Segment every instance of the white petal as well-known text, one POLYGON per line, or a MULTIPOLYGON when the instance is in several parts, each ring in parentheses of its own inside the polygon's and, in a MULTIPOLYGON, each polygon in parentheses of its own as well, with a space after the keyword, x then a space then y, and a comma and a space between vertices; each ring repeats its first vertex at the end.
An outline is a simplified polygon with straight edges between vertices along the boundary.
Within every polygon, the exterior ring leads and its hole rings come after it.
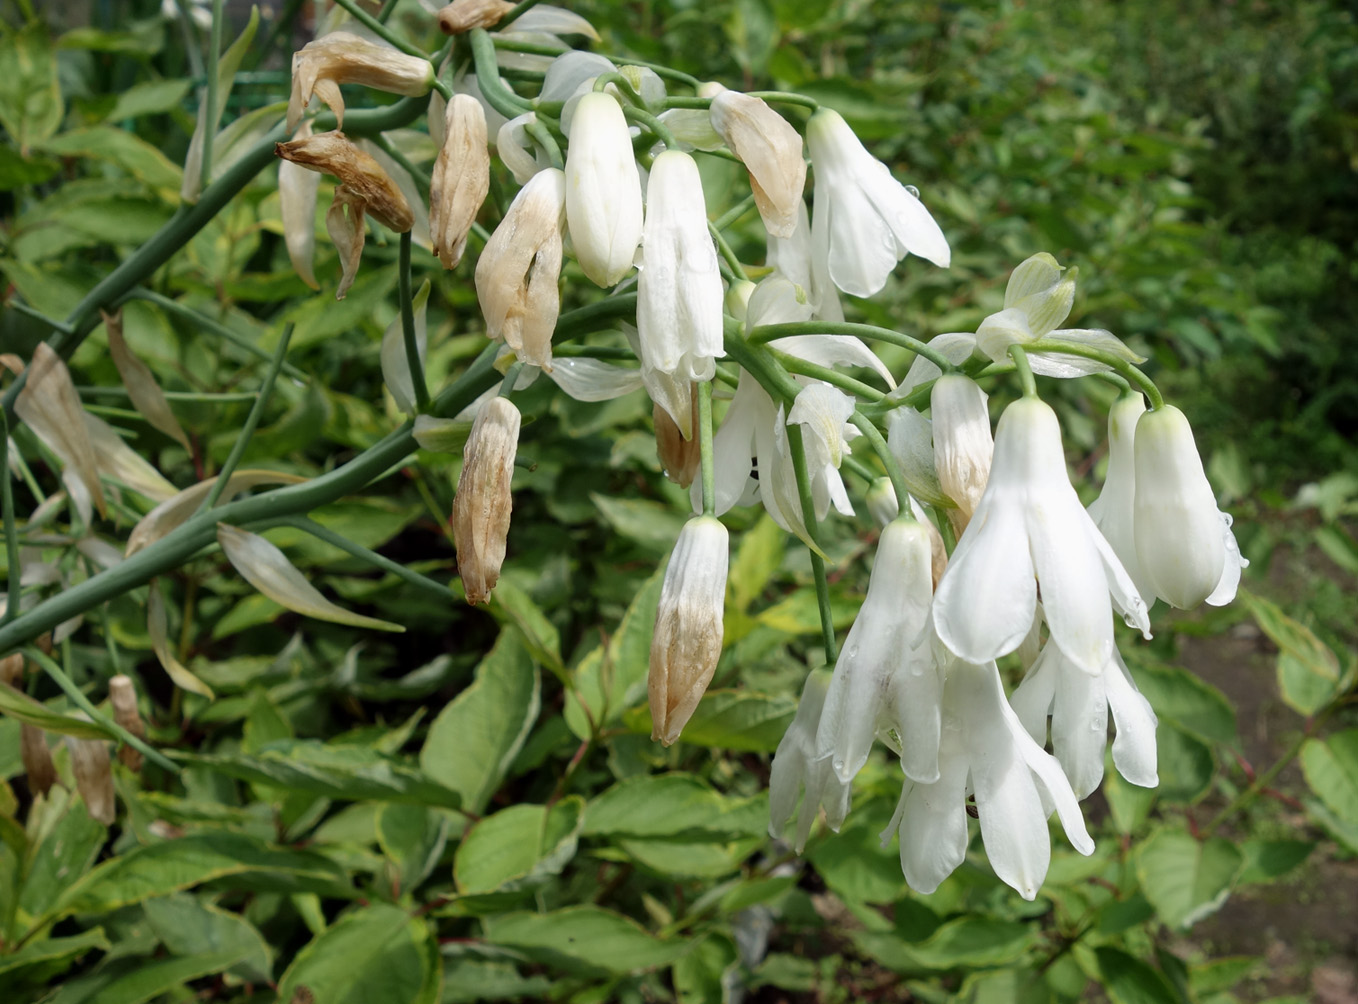
POLYGON ((976 332, 976 344, 981 353, 997 363, 1007 361, 1008 347, 1012 344, 1026 344, 1036 338, 1030 327, 1027 314, 1021 310, 1011 308, 990 315, 983 319, 976 332))
POLYGON ((966 808, 966 762, 958 757, 941 763, 940 779, 932 784, 923 784, 906 779, 894 818, 882 835, 883 844, 888 842, 893 831, 899 829, 901 867, 908 884, 918 893, 931 894, 964 861, 969 837, 966 808))
MULTIPOLYGON (((1029 515, 1028 526, 1033 562, 1042 591, 1044 612, 1052 640, 1069 660, 1091 675, 1098 675, 1110 657, 1113 646, 1113 626, 1104 565, 1096 542, 1097 530, 1068 486, 1070 505, 1054 505, 1052 499, 1044 497, 1042 508, 1029 515)), ((1127 578, 1127 587, 1136 592, 1127 578)))
MULTIPOLYGON (((1082 357, 1044 350, 1030 354, 1029 361, 1034 373, 1041 375, 1063 378, 1072 378, 1099 372, 1109 372, 1113 367, 1100 362, 1082 357)), ((1131 351, 1119 338, 1108 331, 1100 329, 1061 329, 1049 332, 1041 337, 1047 341, 1063 341, 1082 345, 1112 354, 1134 364, 1145 362, 1144 358, 1131 351)))
POLYGON ((805 335, 783 337, 769 342, 769 346, 822 366, 845 366, 870 368, 880 375, 890 388, 895 386, 895 380, 883 361, 857 337, 846 335, 805 335))
POLYGON ((1061 274, 1064 270, 1053 256, 1045 252, 1039 252, 1024 261, 1014 269, 1007 284, 1004 305, 1007 310, 1025 298, 1054 286, 1060 281, 1061 274))
POLYGON ((548 376, 574 400, 593 402, 615 399, 639 389, 642 385, 642 375, 640 370, 613 365, 596 359, 581 357, 564 357, 556 356, 553 360, 553 370, 548 376))
POLYGON ((1055 657, 1058 651, 1054 645, 1045 647, 1008 700, 1016 716, 1026 731, 1039 746, 1044 746, 1047 738, 1048 718, 1051 713, 1059 677, 1055 657))
POLYGON ((1112 754, 1115 767, 1128 782, 1143 787, 1158 786, 1156 733, 1157 719, 1148 701, 1137 689, 1121 657, 1115 652, 1112 664, 1104 671, 1104 685, 1116 728, 1112 754))
POLYGON ((1227 605, 1234 600, 1240 582, 1242 569, 1249 566, 1249 561, 1243 558, 1232 529, 1232 516, 1219 512, 1222 521, 1223 541, 1225 559, 1221 578, 1213 591, 1205 600, 1208 605, 1217 606, 1227 605))
POLYGON ((1028 549, 1022 510, 991 504, 989 496, 983 500, 949 562, 935 595, 934 618, 939 637, 949 650, 971 663, 985 663, 1017 648, 1030 631, 1037 602, 1033 565, 1028 549))
MULTIPOLYGON (((968 332, 949 332, 934 336, 928 343, 930 348, 940 353, 952 363, 959 366, 974 354, 976 347, 976 334, 968 332)), ((897 400, 905 397, 918 387, 941 376, 942 372, 936 363, 923 356, 917 356, 900 385, 887 398, 891 400, 897 400)))
POLYGON ((881 291, 899 259, 895 237, 889 224, 877 212, 868 195, 855 185, 847 185, 829 197, 825 191, 829 182, 818 177, 814 196, 813 239, 818 228, 824 228, 827 240, 829 273, 834 284, 850 295, 868 298, 881 291))
POLYGON ((1103 681, 1113 672, 1109 667, 1098 677, 1093 677, 1072 666, 1063 667, 1055 694, 1052 718, 1052 747, 1077 800, 1083 800, 1097 788, 1102 779, 1104 768, 1104 753, 1107 742, 1108 704, 1103 681))
POLYGON ((882 164, 883 171, 877 178, 865 183, 870 196, 875 199, 878 209, 892 230, 901 253, 909 253, 924 258, 945 269, 950 266, 950 248, 939 226, 917 196, 893 178, 882 164))
POLYGON ((526 32, 540 32, 556 35, 578 34, 595 41, 600 41, 600 36, 591 24, 583 17, 569 10, 551 5, 540 5, 525 11, 513 24, 514 30, 526 32))

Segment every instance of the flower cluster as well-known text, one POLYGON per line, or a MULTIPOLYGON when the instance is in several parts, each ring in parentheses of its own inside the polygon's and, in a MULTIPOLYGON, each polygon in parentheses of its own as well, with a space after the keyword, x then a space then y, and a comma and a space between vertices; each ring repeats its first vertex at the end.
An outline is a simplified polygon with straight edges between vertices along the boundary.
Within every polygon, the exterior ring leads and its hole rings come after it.
MULTIPOLYGON (((339 177, 330 230, 344 260, 340 296, 354 278, 365 213, 397 231, 422 228, 385 165, 336 131, 311 135, 303 111, 317 95, 343 120, 339 83, 358 82, 411 96, 434 90, 429 124, 438 149, 428 186, 427 243, 445 269, 458 268, 491 188, 492 150, 519 188, 477 254, 473 278, 488 337, 500 341, 504 384, 473 404, 452 522, 468 601, 487 601, 507 552, 519 414, 509 396, 542 374, 578 400, 599 401, 644 388, 652 400, 659 457, 670 479, 690 488, 693 512, 668 560, 650 653, 649 693, 654 739, 676 743, 720 665, 729 552, 722 514, 755 503, 812 550, 815 574, 824 576, 820 523, 856 514, 845 470, 865 480, 867 506, 882 526, 867 594, 830 673, 810 676, 797 715, 773 758, 770 801, 774 834, 795 814, 799 850, 822 806, 833 829, 846 817, 852 783, 879 738, 899 756, 904 787, 884 840, 899 832, 902 870, 914 889, 931 892, 965 859, 972 814, 995 872, 1027 899, 1036 896, 1050 861, 1047 819, 1054 810, 1077 851, 1093 851, 1077 804, 1100 784, 1111 714, 1114 766, 1133 785, 1156 784, 1156 718, 1117 650, 1116 619, 1150 637, 1149 609, 1158 598, 1177 608, 1231 600, 1243 566, 1227 517, 1218 510, 1186 421, 1135 367, 1144 360, 1104 329, 1062 328, 1075 303, 1076 271, 1039 252, 1013 269, 1002 305, 971 332, 944 332, 927 343, 884 329, 846 322, 841 296, 873 297, 908 254, 947 268, 950 245, 917 193, 870 154, 838 113, 792 95, 748 95, 708 83, 674 101, 657 73, 588 53, 499 53, 482 42, 511 5, 494 0, 458 0, 438 16, 444 32, 471 32, 477 72, 447 87, 427 62, 338 31, 298 52, 288 124, 301 130, 278 150, 289 166, 280 183, 290 252, 302 277, 312 283, 310 228, 317 189, 291 170, 293 164, 339 177), (1034 377, 1106 376, 1124 389, 1109 418, 1109 472, 1100 498, 1086 510, 1068 476, 1058 413, 1038 396, 1034 377), (768 242, 756 285, 716 226, 700 162, 711 152, 737 160, 748 174, 750 199, 722 218, 726 223, 756 208, 768 242), (560 351, 561 282, 571 261, 622 324, 637 367, 609 363, 619 352, 560 351), (992 424, 985 377, 1017 373, 1023 393, 992 424), (523 99, 497 77, 495 60, 543 71, 536 99, 523 99), (916 359, 900 383, 862 338, 877 338, 915 349, 916 359), (1013 656, 1027 673, 1007 698, 998 661, 1013 656), (794 120, 773 109, 771 99, 800 107, 794 120)), ((425 303, 420 298, 416 328, 389 327, 382 353, 387 384, 426 447, 449 438, 449 420, 420 413, 425 303)), ((539 32, 588 30, 536 7, 539 32)))

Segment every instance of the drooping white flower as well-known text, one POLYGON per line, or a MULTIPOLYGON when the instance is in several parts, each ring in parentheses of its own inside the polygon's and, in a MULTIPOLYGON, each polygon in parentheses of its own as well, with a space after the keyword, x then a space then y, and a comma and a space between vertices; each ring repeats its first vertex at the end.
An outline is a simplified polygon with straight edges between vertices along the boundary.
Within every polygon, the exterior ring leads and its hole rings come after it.
MULTIPOLYGON (((723 291, 714 242, 708 230, 702 184, 696 163, 689 154, 668 150, 656 157, 650 173, 637 292, 637 323, 643 381, 655 374, 686 385, 714 378, 715 358, 723 356, 723 291)), ((655 395, 655 401, 667 410, 686 438, 692 437, 692 416, 688 393, 655 395)))
POLYGON ((849 810, 851 786, 839 780, 828 757, 819 757, 817 749, 817 735, 831 675, 818 670, 808 676, 794 719, 775 751, 771 767, 769 785, 770 836, 778 840, 795 812, 798 819, 792 846, 801 854, 820 808, 824 807, 828 826, 837 833, 849 810), (805 790, 799 812, 797 808, 798 795, 805 790))
POLYGON ((1025 397, 1011 404, 1000 418, 988 486, 939 586, 935 604, 935 621, 939 636, 948 649, 967 661, 982 664, 1018 648, 1033 627, 1039 585, 1052 642, 1083 671, 1097 676, 1111 657, 1114 643, 1110 600, 1149 638, 1147 609, 1127 572, 1084 509, 1068 479, 1057 417, 1050 407, 1038 399, 1025 397))
POLYGON ((590 92, 581 97, 575 113, 566 163, 566 218, 575 254, 585 275, 602 287, 612 287, 632 269, 634 256, 642 236, 643 216, 641 185, 627 124, 617 99, 606 93, 590 92))
POLYGON ((1150 705, 1137 688, 1116 648, 1109 663, 1098 676, 1092 676, 1072 664, 1055 645, 1046 645, 1009 701, 1017 716, 1033 739, 1042 746, 1047 738, 1047 719, 1050 714, 1053 751, 1078 799, 1085 799, 1102 781, 1109 711, 1117 727, 1112 752, 1115 767, 1128 782, 1145 788, 1158 785, 1156 733, 1157 719, 1150 705))
POLYGON ((1054 805, 1069 841, 1083 855, 1094 851, 1072 789, 1056 760, 1034 743, 1007 703, 995 663, 977 665, 959 660, 948 665, 943 697, 943 728, 939 758, 939 779, 929 784, 907 778, 895 814, 882 835, 884 844, 899 831, 902 869, 909 885, 918 892, 930 894, 964 861, 968 840, 967 794, 973 793, 985 850, 996 875, 1028 900, 1034 899, 1045 877, 1050 861, 1047 805, 1054 805))
POLYGON ((789 237, 783 238, 771 233, 768 239, 767 264, 804 291, 804 298, 811 308, 810 316, 833 322, 842 322, 844 318, 837 288, 829 276, 828 263, 823 257, 812 254, 812 227, 804 200, 798 205, 796 226, 789 237))
POLYGON ((768 234, 782 238, 791 237, 797 224, 798 210, 802 207, 806 173, 802 138, 788 122, 761 99, 747 94, 723 89, 712 98, 710 117, 712 125, 748 170, 755 201, 768 234))
POLYGON ((940 706, 942 682, 932 656, 932 632, 927 630, 932 591, 932 548, 928 530, 916 520, 897 518, 888 524, 880 538, 866 597, 838 657, 816 735, 818 756, 829 757, 840 782, 849 783, 866 762, 875 734, 894 732, 901 752, 903 769, 910 778, 930 783, 939 777, 940 706))
POLYGON ((846 293, 864 298, 880 291, 897 262, 910 252, 945 268, 950 264, 950 250, 941 230, 915 194, 893 178, 887 167, 868 152, 838 112, 823 108, 811 115, 805 133, 815 174, 813 225, 813 254, 826 257, 832 281, 846 293))
POLYGON ((1233 600, 1244 562, 1239 555, 1229 518, 1219 511, 1185 415, 1174 406, 1165 406, 1141 415, 1135 431, 1135 493, 1133 523, 1137 557, 1142 571, 1158 597, 1175 607, 1190 608, 1205 600, 1214 605, 1223 605, 1233 600))
POLYGON ((648 691, 653 724, 652 738, 668 746, 676 742, 710 683, 722 651, 723 616, 729 558, 728 531, 714 516, 695 516, 686 523, 671 555, 662 586, 650 652, 648 691))
POLYGON ((1103 490, 1088 510, 1095 524, 1118 556, 1148 607, 1153 604, 1156 597, 1154 587, 1142 569, 1137 554, 1134 527, 1135 475, 1135 434, 1138 421, 1145 412, 1144 398, 1139 392, 1121 395, 1110 408, 1108 426, 1108 464, 1103 490))
MULTIPOLYGON (((1146 360, 1130 350, 1111 332, 1101 329, 1058 329, 1073 307, 1078 268, 1063 268, 1051 254, 1041 252, 1025 260, 1012 273, 1006 289, 1004 309, 985 318, 977 329, 976 342, 979 350, 994 361, 1005 361, 1010 344, 1026 345, 1039 339, 1050 342, 1067 342, 1101 350, 1137 365, 1146 360)), ((1101 362, 1053 350, 1029 355, 1029 362, 1034 374, 1068 378, 1109 371, 1111 367, 1101 362)))
POLYGON ((932 388, 931 407, 935 467, 941 488, 956 504, 956 508, 946 510, 957 535, 964 532, 984 492, 989 477, 993 446, 986 395, 974 381, 960 374, 949 374, 939 378, 932 388))

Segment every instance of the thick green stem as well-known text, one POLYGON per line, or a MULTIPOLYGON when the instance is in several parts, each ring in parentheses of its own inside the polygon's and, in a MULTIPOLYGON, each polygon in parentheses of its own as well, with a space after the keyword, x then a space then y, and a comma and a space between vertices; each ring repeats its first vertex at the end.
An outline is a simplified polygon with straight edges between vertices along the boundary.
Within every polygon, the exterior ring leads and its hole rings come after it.
POLYGON ((789 372, 812 377, 840 388, 849 393, 859 395, 871 401, 882 401, 886 396, 885 392, 841 373, 831 367, 822 366, 782 351, 769 350, 774 358, 789 372))
MULTIPOLYGON (((810 478, 807 466, 801 425, 793 423, 787 426, 787 435, 798 491, 803 523, 810 540, 817 541, 817 524, 810 478)), ((817 547, 810 548, 810 557, 822 630, 822 637, 827 665, 833 666, 837 658, 837 649, 824 560, 819 552, 817 547)))
POLYGON ((699 405, 698 426, 700 453, 702 504, 704 515, 715 515, 715 475, 713 446, 712 381, 707 379, 698 385, 698 401, 699 405))
POLYGON ((257 427, 270 398, 293 332, 294 327, 290 322, 284 329, 270 365, 267 371, 255 402, 247 416, 246 422, 239 433, 227 458, 217 475, 217 479, 199 509, 198 513, 207 513, 216 506, 257 427))
POLYGON ((634 105, 624 104, 622 108, 625 117, 630 120, 636 122, 652 132, 667 149, 678 149, 678 143, 671 131, 655 116, 641 108, 634 105))
POLYGON ((334 0, 337 4, 349 13, 354 19, 390 44, 408 55, 424 59, 428 58, 426 53, 409 43, 393 32, 383 23, 365 11, 353 0, 334 0))
POLYGON ((1163 396, 1153 381, 1135 365, 1115 354, 1077 343, 1055 340, 1039 339, 1022 346, 1028 352, 1073 355, 1105 364, 1143 391, 1148 397, 1153 411, 1165 406, 1163 396))
POLYGON ((400 235, 398 262, 398 296, 400 303, 402 329, 408 368, 416 400, 417 411, 422 413, 428 410, 430 397, 418 348, 411 288, 411 234, 409 230, 400 235))
POLYGON ((756 206, 755 198, 752 193, 710 224, 717 233, 723 231, 745 215, 756 206))
POLYGON ((516 20, 528 11, 539 4, 542 0, 521 0, 518 4, 505 14, 496 26, 497 31, 504 31, 516 20))
POLYGON ((802 322, 792 322, 756 326, 749 333, 749 340, 757 344, 787 336, 827 334, 849 335, 884 341, 904 347, 931 361, 945 373, 954 371, 957 367, 942 354, 923 341, 893 330, 873 325, 850 322, 830 322, 814 320, 802 322))
POLYGON ((748 276, 740 260, 715 224, 709 222, 708 228, 717 246, 719 252, 730 268, 736 279, 743 281, 748 281, 748 276))
POLYGON ((644 101, 628 79, 619 72, 610 72, 599 75, 595 80, 593 87, 594 92, 606 92, 608 85, 614 85, 631 105, 645 110, 646 106, 644 101))
POLYGON ((1008 353, 1015 363, 1015 370, 1019 377, 1023 395, 1027 397, 1037 398, 1035 379, 1029 363, 1025 349, 1016 343, 1008 346, 1008 353))
POLYGON ((797 93, 778 91, 757 91, 750 92, 750 96, 755 97, 770 103, 792 104, 804 107, 814 112, 820 109, 819 103, 812 98, 797 93))
POLYGON ((850 420, 853 425, 858 428, 882 463, 896 495, 900 514, 913 519, 908 498, 909 490, 902 469, 881 433, 873 423, 859 411, 855 411, 850 420))
POLYGON ((498 73, 493 41, 485 30, 477 28, 471 31, 468 35, 473 56, 477 81, 482 94, 495 110, 509 118, 514 118, 533 108, 531 102, 521 97, 505 86, 498 73))
POLYGON ((547 155, 552 166, 557 169, 564 169, 564 159, 560 146, 545 124, 535 119, 526 124, 525 129, 536 145, 547 155))

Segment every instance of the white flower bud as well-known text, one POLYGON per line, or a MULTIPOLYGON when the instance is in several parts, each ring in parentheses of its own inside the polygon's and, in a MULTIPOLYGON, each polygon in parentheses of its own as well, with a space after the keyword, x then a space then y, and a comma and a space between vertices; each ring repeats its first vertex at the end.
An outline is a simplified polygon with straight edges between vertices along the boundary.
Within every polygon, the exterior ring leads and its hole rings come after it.
POLYGON ((485 115, 477 99, 464 94, 455 94, 447 106, 445 117, 445 137, 434 165, 430 190, 430 229, 434 250, 447 270, 454 268, 462 258, 470 228, 488 192, 490 163, 485 115))
POLYGON ((1212 594, 1222 577, 1226 559, 1221 517, 1185 415, 1172 405, 1143 414, 1136 425, 1135 442, 1136 487, 1133 516, 1137 558, 1141 570, 1158 595, 1174 607, 1193 608, 1212 594))
POLYGON ((315 40, 294 54, 292 64, 293 78, 287 121, 288 131, 294 131, 314 93, 331 108, 342 129, 345 106, 338 84, 354 83, 405 96, 425 95, 433 85, 435 74, 432 64, 424 58, 406 54, 388 45, 370 41, 348 32, 336 31, 315 40))
POLYGON ((988 480, 993 450, 993 444, 986 395, 975 382, 964 376, 952 374, 941 377, 935 384, 930 395, 936 470, 941 488, 958 505, 946 511, 958 537, 965 530, 984 492, 988 480))
POLYGON ((756 204, 769 234, 779 238, 790 238, 796 228, 807 174, 802 138, 790 124, 761 99, 735 91, 723 90, 713 98, 710 110, 711 125, 750 172, 750 181, 756 204))
POLYGON ((580 99, 572 123, 569 149, 566 161, 566 215, 574 251, 582 269, 591 280, 603 287, 612 287, 630 271, 642 236, 643 213, 640 177, 632 149, 630 134, 619 101, 605 93, 589 92, 580 99))
POLYGON ((499 226, 491 236, 478 261, 475 273, 476 292, 486 321, 488 338, 503 339, 524 362, 551 370, 551 339, 561 307, 558 283, 562 260, 561 218, 566 195, 565 175, 557 169, 548 169, 534 175, 514 199, 499 226))
POLYGON ((478 413, 467 441, 453 506, 452 520, 459 571, 469 604, 486 603, 498 578, 505 555, 512 508, 511 482, 521 422, 520 412, 506 397, 493 397, 484 404, 478 413))
POLYGON ((700 515, 687 521, 672 552, 662 587, 650 653, 648 689, 653 725, 652 738, 668 746, 677 741, 713 677, 722 649, 724 604, 729 558, 728 530, 714 517, 700 515))

